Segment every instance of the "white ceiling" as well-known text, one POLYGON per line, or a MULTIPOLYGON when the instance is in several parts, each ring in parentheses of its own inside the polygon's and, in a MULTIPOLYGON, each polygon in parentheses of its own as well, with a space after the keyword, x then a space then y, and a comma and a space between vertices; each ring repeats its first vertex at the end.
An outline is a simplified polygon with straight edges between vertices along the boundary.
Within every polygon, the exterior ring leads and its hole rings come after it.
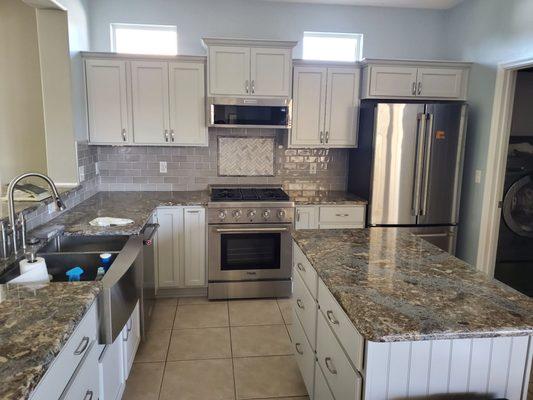
POLYGON ((323 4, 345 5, 362 6, 392 7, 405 8, 439 9, 450 9, 464 0, 261 0, 264 1, 274 1, 298 3, 323 4))

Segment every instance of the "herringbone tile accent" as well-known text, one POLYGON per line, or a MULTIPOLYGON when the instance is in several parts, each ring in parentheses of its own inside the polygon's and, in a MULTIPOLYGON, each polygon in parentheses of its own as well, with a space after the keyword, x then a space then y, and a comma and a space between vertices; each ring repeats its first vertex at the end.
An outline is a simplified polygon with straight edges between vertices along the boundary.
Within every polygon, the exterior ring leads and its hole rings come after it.
POLYGON ((218 144, 218 168, 220 176, 274 176, 274 138, 261 138, 255 137, 251 138, 235 137, 219 137, 218 144))

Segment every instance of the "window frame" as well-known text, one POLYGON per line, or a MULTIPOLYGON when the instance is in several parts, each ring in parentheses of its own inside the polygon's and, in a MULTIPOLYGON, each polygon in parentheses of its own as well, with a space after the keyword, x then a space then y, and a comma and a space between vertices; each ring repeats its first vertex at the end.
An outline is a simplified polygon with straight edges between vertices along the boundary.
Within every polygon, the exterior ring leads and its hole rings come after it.
POLYGON ((302 44, 302 59, 310 61, 319 61, 342 62, 360 62, 363 58, 363 33, 330 32, 304 31, 303 35, 302 44), (341 39, 344 38, 355 39, 356 43, 356 48, 354 54, 354 60, 348 61, 349 60, 327 59, 323 59, 305 58, 305 41, 306 37, 327 38, 337 38, 341 39))
MULTIPOLYGON (((168 25, 146 24, 124 23, 110 23, 110 33, 111 51, 114 53, 118 53, 117 49, 116 36, 116 28, 126 28, 144 30, 162 31, 175 33, 176 37, 176 55, 178 55, 179 48, 178 47, 178 31, 176 25, 168 25)), ((137 53, 120 53, 125 54, 153 55, 155 54, 137 53)), ((173 56, 170 54, 161 54, 161 56, 173 56)))

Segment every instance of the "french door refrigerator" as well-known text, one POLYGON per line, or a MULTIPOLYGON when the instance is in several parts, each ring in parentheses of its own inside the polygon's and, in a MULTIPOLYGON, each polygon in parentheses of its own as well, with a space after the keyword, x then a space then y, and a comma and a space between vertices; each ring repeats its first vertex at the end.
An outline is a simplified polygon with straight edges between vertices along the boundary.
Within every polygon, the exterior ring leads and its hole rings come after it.
POLYGON ((391 226, 404 228, 454 255, 458 222, 467 106, 461 102, 436 102, 432 103, 414 102, 409 103, 370 101, 364 100, 361 105, 358 148, 351 151, 348 190, 369 200, 367 222, 369 226, 391 226))

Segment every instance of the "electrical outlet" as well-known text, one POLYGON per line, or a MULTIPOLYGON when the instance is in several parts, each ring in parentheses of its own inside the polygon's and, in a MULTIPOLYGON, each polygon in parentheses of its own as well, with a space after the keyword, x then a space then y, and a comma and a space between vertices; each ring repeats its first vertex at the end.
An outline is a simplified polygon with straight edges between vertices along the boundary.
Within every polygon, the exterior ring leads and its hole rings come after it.
POLYGON ((480 184, 481 183, 482 175, 482 171, 480 170, 475 170, 475 182, 476 184, 480 184))
POLYGON ((159 167, 160 174, 161 173, 167 173, 167 162, 165 161, 160 161, 159 164, 160 169, 159 167))
POLYGON ((53 201, 52 203, 48 204, 47 209, 47 211, 49 215, 55 212, 56 210, 56 205, 53 201))
POLYGON ((99 163, 97 162, 95 162, 95 174, 98 175, 99 175, 99 163))
POLYGON ((79 166, 78 170, 79 174, 79 178, 80 182, 83 182, 85 179, 85 167, 83 166, 79 166))
POLYGON ((315 163, 310 163, 309 172, 311 174, 316 174, 317 172, 317 164, 315 163))

